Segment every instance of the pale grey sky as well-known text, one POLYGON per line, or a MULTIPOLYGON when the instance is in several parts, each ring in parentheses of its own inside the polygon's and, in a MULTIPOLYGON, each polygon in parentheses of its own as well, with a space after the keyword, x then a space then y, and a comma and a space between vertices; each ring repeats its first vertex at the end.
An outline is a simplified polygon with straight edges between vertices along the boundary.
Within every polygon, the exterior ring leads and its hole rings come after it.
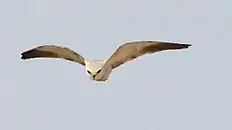
POLYGON ((2 47, 1 54, 1 72, 0 99, 0 130, 7 130, 157 130, 232 130, 232 107, 231 60, 231 47, 232 21, 231 8, 232 2, 228 0, 215 1, 209 0, 202 1, 198 0, 142 0, 138 1, 128 0, 113 1, 107 0, 90 1, 70 0, 0 0, 0 42, 2 47), (136 40, 152 40, 169 41, 194 44, 189 50, 165 52, 145 56, 125 64, 114 71, 108 81, 103 83, 93 82, 85 73, 85 69, 77 64, 62 60, 39 60, 21 61, 20 53, 33 47, 44 44, 52 44, 68 46, 89 59, 104 59, 109 57, 118 46, 126 42, 136 40))

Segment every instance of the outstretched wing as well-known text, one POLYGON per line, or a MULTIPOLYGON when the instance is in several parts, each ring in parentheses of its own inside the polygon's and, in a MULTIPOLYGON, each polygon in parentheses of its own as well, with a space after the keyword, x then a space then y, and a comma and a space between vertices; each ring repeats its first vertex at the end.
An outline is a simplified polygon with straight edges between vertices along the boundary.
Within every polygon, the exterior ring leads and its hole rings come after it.
POLYGON ((183 49, 187 48, 192 45, 188 44, 183 44, 166 42, 150 41, 138 41, 136 42, 130 42, 120 46, 112 55, 106 62, 107 65, 111 65, 113 69, 125 63, 126 62, 134 59, 145 54, 149 54, 166 50, 170 50, 183 49))
POLYGON ((85 60, 81 55, 70 49, 65 47, 53 45, 43 45, 31 49, 22 53, 21 54, 21 59, 25 59, 23 60, 34 58, 59 58, 75 62, 80 63, 80 64, 85 66, 85 60))

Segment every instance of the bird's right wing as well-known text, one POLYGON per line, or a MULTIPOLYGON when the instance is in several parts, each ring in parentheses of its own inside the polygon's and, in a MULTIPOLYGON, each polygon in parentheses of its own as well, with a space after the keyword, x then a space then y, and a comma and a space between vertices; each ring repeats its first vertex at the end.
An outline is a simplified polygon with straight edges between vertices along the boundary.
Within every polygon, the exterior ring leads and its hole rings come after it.
POLYGON ((53 45, 43 45, 31 49, 22 53, 21 54, 21 59, 25 59, 23 60, 34 58, 58 58, 67 60, 75 62, 80 63, 80 64, 85 66, 85 60, 81 55, 70 49, 65 47, 53 45))
POLYGON ((131 42, 121 45, 111 56, 106 62, 105 64, 108 65, 112 66, 112 70, 113 69, 125 63, 126 62, 134 59, 145 54, 150 54, 166 50, 171 50, 184 49, 189 47, 190 46, 192 45, 188 44, 183 44, 167 42, 151 41, 138 41, 136 42, 131 42))

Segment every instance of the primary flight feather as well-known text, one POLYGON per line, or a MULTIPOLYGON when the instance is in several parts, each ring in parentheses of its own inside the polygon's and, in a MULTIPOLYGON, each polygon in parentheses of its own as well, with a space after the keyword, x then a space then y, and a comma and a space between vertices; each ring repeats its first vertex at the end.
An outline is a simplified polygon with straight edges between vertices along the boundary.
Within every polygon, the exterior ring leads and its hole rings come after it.
POLYGON ((150 54, 166 50, 174 50, 185 49, 192 45, 188 44, 184 44, 167 42, 151 41, 135 41, 137 42, 132 42, 126 43, 120 46, 119 47, 107 60, 87 60, 82 56, 73 50, 69 49, 70 48, 54 45, 44 45, 36 47, 22 53, 21 55, 22 55, 21 59, 27 60, 25 59, 40 58, 58 58, 67 60, 78 63, 86 67, 86 71, 92 80, 101 81, 106 81, 109 77, 110 73, 111 75, 112 70, 125 63, 129 61, 139 57, 146 54, 150 54))

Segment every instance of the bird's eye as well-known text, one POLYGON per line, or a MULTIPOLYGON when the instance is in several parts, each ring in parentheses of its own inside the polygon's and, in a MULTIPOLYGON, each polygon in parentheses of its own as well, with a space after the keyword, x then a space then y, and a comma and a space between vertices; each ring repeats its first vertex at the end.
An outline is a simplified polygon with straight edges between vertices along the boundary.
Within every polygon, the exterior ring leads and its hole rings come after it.
POLYGON ((98 73, 102 72, 101 71, 101 69, 96 72, 98 73))
POLYGON ((92 73, 88 70, 86 71, 90 74, 92 73))

